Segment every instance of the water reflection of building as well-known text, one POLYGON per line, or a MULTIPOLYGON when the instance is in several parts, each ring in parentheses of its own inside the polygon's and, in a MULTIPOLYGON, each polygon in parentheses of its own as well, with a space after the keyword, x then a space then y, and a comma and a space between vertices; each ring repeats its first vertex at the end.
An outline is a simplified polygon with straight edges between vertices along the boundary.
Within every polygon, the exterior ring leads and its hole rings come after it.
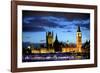
POLYGON ((81 53, 82 51, 82 35, 80 27, 78 25, 78 28, 76 34, 76 45, 74 44, 69 44, 68 47, 66 43, 65 47, 63 43, 59 42, 57 35, 57 33, 54 41, 54 39, 53 32, 46 32, 46 47, 41 47, 37 49, 35 49, 35 48, 30 51, 33 53, 49 53, 62 52, 70 52, 81 53))

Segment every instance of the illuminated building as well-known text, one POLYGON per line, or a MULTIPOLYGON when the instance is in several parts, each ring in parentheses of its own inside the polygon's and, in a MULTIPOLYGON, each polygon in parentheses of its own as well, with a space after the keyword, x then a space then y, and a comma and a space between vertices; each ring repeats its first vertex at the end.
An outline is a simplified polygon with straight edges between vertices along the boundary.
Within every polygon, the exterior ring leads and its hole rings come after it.
POLYGON ((76 45, 74 44, 75 45, 71 44, 70 44, 67 46, 61 46, 64 44, 60 44, 62 43, 58 41, 58 38, 56 34, 55 41, 54 40, 53 36, 53 32, 46 32, 46 47, 41 47, 37 49, 34 48, 32 44, 31 51, 31 53, 53 53, 60 52, 64 53, 68 52, 73 53, 82 53, 83 52, 82 49, 82 34, 80 28, 80 27, 79 25, 76 33, 76 45))
POLYGON ((52 33, 50 32, 46 32, 46 44, 48 49, 53 48, 53 31, 52 33))
POLYGON ((81 53, 82 51, 82 34, 80 28, 80 27, 79 25, 77 30, 76 37, 76 46, 71 45, 70 47, 70 45, 65 48, 62 48, 62 52, 68 52, 77 53, 81 53))

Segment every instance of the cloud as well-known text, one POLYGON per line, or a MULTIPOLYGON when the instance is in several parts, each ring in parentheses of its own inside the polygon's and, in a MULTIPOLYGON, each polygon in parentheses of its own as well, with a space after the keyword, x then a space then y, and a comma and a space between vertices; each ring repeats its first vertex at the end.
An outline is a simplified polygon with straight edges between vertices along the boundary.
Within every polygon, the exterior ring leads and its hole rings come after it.
POLYGON ((65 33, 68 32, 73 32, 71 30, 67 30, 65 31, 61 31, 65 33))
POLYGON ((66 18, 62 17, 49 16, 45 16, 40 18, 43 19, 53 22, 54 22, 57 21, 55 22, 62 21, 66 21, 66 18))
POLYGON ((89 18, 85 19, 78 19, 74 18, 74 20, 72 17, 72 20, 68 20, 67 15, 66 17, 62 16, 64 17, 59 16, 61 17, 53 16, 48 16, 44 15, 46 16, 40 16, 42 15, 38 16, 33 15, 31 16, 27 16, 23 17, 23 31, 27 32, 26 31, 38 32, 41 31, 39 32, 44 31, 46 31, 46 28, 57 28, 66 29, 64 30, 69 29, 75 29, 76 27, 76 26, 80 25, 80 27, 83 27, 88 29, 89 31, 90 27, 89 25, 90 23, 90 19, 89 18))
POLYGON ((23 32, 38 32, 45 31, 45 28, 41 27, 26 27, 24 26, 23 28, 23 32))

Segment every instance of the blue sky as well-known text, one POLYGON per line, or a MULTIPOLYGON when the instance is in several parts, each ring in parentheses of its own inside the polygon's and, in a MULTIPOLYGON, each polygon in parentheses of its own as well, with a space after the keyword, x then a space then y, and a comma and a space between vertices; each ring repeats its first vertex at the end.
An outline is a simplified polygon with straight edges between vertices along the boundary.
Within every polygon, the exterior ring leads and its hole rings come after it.
POLYGON ((52 32, 53 30, 54 34, 54 40, 57 33, 58 39, 61 42, 65 42, 69 41, 71 43, 76 43, 76 36, 77 26, 79 25, 81 29, 82 35, 82 42, 86 42, 85 41, 90 39, 90 14, 86 13, 70 13, 64 12, 66 13, 60 12, 51 12, 35 11, 23 11, 22 14, 23 14, 22 18, 23 22, 22 20, 23 30, 22 28, 23 32, 23 38, 22 36, 23 42, 38 43, 45 43, 46 41, 46 32, 50 31, 52 32))

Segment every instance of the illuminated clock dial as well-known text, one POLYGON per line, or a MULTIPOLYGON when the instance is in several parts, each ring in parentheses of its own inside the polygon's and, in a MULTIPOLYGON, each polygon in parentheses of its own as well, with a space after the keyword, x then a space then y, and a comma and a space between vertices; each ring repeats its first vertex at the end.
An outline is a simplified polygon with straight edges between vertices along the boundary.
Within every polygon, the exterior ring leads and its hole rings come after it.
POLYGON ((79 34, 79 37, 81 37, 81 34, 79 34))

